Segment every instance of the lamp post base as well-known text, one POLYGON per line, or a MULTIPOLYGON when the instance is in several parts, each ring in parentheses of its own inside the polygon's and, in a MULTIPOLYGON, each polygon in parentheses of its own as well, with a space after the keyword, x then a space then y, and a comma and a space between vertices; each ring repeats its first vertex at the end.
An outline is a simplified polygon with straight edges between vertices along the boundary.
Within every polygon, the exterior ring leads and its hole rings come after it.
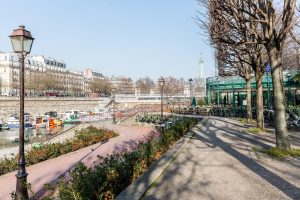
POLYGON ((28 198, 27 181, 27 175, 29 174, 25 173, 23 174, 19 173, 17 174, 16 175, 17 180, 16 189, 16 199, 19 200, 30 199, 28 198))

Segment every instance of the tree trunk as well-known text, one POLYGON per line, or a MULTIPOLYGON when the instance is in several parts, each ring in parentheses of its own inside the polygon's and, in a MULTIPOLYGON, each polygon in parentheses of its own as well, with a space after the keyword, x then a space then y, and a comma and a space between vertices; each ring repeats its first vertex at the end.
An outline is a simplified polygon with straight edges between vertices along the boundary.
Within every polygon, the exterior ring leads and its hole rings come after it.
POLYGON ((248 123, 252 123, 252 112, 251 97, 251 78, 250 80, 246 80, 246 88, 247 98, 246 96, 247 102, 247 121, 248 123))
POLYGON ((264 122, 263 105, 263 92, 262 79, 263 77, 261 71, 257 70, 255 74, 256 82, 256 114, 257 128, 262 129, 263 131, 264 127, 264 122))
POLYGON ((277 50, 275 44, 273 47, 269 47, 269 49, 268 53, 272 68, 272 79, 274 95, 275 116, 275 120, 276 142, 276 147, 282 150, 289 150, 290 148, 289 138, 287 129, 286 116, 285 97, 283 81, 282 66, 282 59, 281 52, 277 50))

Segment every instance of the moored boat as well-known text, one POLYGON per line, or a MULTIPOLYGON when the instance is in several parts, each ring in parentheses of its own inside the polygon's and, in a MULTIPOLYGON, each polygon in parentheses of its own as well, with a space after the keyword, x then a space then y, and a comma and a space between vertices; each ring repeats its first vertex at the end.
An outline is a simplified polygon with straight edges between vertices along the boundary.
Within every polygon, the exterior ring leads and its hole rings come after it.
MULTIPOLYGON (((20 125, 19 118, 17 114, 13 114, 15 115, 10 116, 8 120, 7 125, 3 126, 4 129, 19 129, 20 125)), ((29 113, 25 113, 24 118, 24 127, 25 129, 32 128, 33 128, 32 121, 31 123, 32 119, 29 113)))
POLYGON ((78 124, 82 122, 79 119, 77 114, 73 114, 68 112, 64 113, 58 113, 58 117, 60 117, 63 121, 64 124, 78 124))
POLYGON ((46 128, 47 124, 48 126, 49 116, 45 115, 37 115, 34 120, 33 125, 35 128, 46 128))

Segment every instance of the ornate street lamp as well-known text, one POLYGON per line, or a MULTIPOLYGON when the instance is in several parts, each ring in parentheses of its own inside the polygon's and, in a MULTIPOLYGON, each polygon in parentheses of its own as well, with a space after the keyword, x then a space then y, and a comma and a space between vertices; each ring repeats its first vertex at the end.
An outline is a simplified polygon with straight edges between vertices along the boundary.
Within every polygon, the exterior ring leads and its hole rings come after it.
POLYGON ((161 95, 161 119, 163 119, 163 88, 165 84, 165 80, 162 76, 158 81, 159 83, 161 95))
POLYGON ((24 152, 24 67, 24 62, 26 55, 30 53, 34 38, 32 37, 30 32, 25 29, 25 26, 19 26, 19 28, 14 30, 10 37, 14 53, 17 53, 19 57, 20 67, 19 71, 20 83, 20 111, 19 116, 20 120, 19 125, 19 152, 18 167, 18 171, 16 175, 17 180, 16 187, 16 199, 28 199, 27 182, 27 173, 25 168, 26 164, 24 152))
POLYGON ((190 89, 189 87, 190 91, 190 106, 192 103, 192 85, 193 79, 191 78, 189 79, 189 83, 190 89))
POLYGON ((112 88, 113 102, 113 123, 114 125, 116 120, 115 116, 116 112, 115 111, 115 98, 116 88, 114 85, 112 88))

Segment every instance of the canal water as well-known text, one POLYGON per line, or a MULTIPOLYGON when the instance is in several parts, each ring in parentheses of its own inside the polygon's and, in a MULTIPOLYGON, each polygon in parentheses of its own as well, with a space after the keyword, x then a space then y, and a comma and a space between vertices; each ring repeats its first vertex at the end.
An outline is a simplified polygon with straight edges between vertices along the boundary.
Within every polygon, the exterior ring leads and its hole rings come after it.
MULTIPOLYGON (((39 142, 39 143, 48 141, 49 140, 65 131, 66 131, 72 128, 77 125, 71 124, 65 124, 63 127, 59 126, 52 128, 29 129, 25 129, 25 143, 28 144, 39 142)), ((15 129, 11 130, 0 130, 0 150, 4 148, 10 147, 14 147, 19 145, 19 129, 15 129)), ((105 120, 111 117, 110 113, 105 113, 103 114, 86 115, 82 115, 78 118, 80 119, 81 123, 88 123, 105 120)))
MULTIPOLYGON (((71 124, 65 124, 65 125, 61 127, 59 126, 52 128, 29 129, 25 129, 25 143, 27 144, 31 144, 37 142, 44 142, 62 133, 63 132, 72 128, 77 125, 71 124)), ((19 129, 15 129, 11 130, 1 130, 0 133, 0 149, 10 147, 18 146, 19 144, 19 129)))

